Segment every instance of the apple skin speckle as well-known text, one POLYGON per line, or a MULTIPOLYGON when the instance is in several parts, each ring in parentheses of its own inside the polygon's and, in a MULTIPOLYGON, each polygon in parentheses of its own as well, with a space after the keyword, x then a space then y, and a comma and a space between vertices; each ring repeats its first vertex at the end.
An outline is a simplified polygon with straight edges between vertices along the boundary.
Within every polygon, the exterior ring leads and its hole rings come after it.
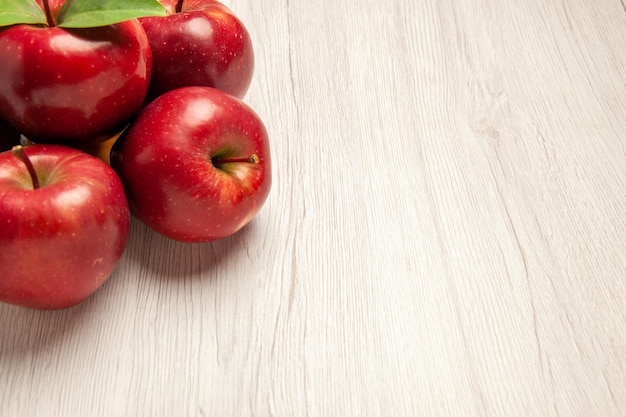
POLYGON ((154 16, 139 18, 147 34, 151 45, 153 58, 151 82, 148 97, 149 101, 168 91, 185 86, 204 86, 218 88, 240 99, 244 97, 252 81, 255 61, 253 46, 249 33, 244 25, 232 11, 220 2, 209 0, 184 2, 180 13, 175 12, 176 1, 161 1, 168 11, 168 15, 164 17, 154 16))
POLYGON ((134 122, 114 146, 110 162, 124 183, 133 214, 156 231, 173 239, 186 242, 205 242, 220 239, 234 234, 253 218, 265 202, 271 187, 271 164, 268 134, 259 116, 246 104, 229 94, 211 87, 184 87, 164 94, 146 106, 134 122), (200 104, 211 111, 197 111, 200 104))
POLYGON ((118 24, 95 28, 79 29, 71 31, 56 27, 41 27, 29 25, 15 25, 0 31, 0 90, 0 115, 32 141, 38 143, 69 143, 84 144, 115 132, 128 122, 142 106, 148 90, 152 63, 152 52, 145 32, 138 20, 134 19, 118 24))
POLYGON ((111 275, 125 249, 129 236, 130 216, 128 202, 120 179, 110 167, 98 158, 66 146, 43 144, 23 147, 40 179, 40 188, 33 188, 30 174, 21 160, 15 157, 11 151, 0 153, 0 210, 3 214, 0 222, 0 301, 25 307, 41 309, 62 309, 78 304, 96 291, 111 275))

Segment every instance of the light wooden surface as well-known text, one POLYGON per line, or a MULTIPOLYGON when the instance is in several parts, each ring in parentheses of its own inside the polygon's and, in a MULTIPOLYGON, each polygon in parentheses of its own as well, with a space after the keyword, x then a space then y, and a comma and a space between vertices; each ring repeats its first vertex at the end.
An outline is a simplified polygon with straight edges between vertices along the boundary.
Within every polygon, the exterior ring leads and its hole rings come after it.
POLYGON ((167 241, 135 221, 129 247, 115 274, 98 293, 75 309, 49 313, 0 305, 0 416, 575 416, 622 417, 626 413, 626 8, 620 0, 584 0, 352 1, 234 0, 227 2, 247 25, 255 43, 257 63, 253 85, 245 100, 262 116, 272 137, 274 183, 270 199, 250 226, 236 236, 213 244, 188 245, 167 241))

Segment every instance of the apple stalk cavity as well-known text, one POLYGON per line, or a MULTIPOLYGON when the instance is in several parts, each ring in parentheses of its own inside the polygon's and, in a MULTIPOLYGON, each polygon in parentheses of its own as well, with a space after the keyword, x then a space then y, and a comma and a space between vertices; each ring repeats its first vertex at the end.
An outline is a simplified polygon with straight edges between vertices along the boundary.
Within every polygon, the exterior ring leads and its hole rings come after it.
POLYGON ((36 309, 65 309, 80 303, 96 291, 112 274, 124 252, 129 237, 130 217, 128 204, 122 183, 110 166, 95 157, 73 148, 51 144, 33 144, 0 153, 0 266, 0 302, 36 309), (29 176, 42 182, 42 186, 34 191, 30 188, 29 176), (25 173, 24 164, 30 173, 25 173))
POLYGON ((36 171, 30 159, 24 150, 23 145, 17 145, 12 148, 12 152, 26 167, 28 171, 32 181, 33 189, 37 189, 40 188, 40 184, 38 176, 36 171))
POLYGON ((125 185, 131 208, 136 217, 156 231, 175 240, 187 242, 207 242, 231 236, 251 220, 264 204, 271 187, 271 166, 268 134, 259 116, 247 105, 235 97, 216 88, 191 86, 176 89, 162 95, 145 107, 134 122, 114 146, 111 155, 111 164, 125 185), (201 107, 209 107, 216 110, 200 114, 192 110, 201 107), (173 113, 183 117, 170 118, 173 113))
POLYGON ((214 166, 218 167, 218 168, 225 164, 232 163, 244 163, 255 164, 259 163, 259 157, 255 154, 250 155, 252 156, 246 157, 213 157, 211 160, 214 166))

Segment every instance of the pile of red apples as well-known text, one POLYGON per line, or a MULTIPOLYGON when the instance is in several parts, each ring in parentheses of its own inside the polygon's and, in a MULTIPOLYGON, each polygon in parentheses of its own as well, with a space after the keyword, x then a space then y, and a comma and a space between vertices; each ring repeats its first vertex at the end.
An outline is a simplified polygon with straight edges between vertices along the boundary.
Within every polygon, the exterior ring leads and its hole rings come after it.
POLYGON ((11 0, 11 10, 0 10, 0 302, 36 309, 62 309, 76 305, 91 295, 112 275, 126 249, 132 217, 168 238, 187 243, 209 242, 233 235, 252 220, 264 203, 271 188, 271 165, 267 131, 260 117, 243 100, 253 77, 254 57, 250 35, 234 12, 216 0, 11 0))

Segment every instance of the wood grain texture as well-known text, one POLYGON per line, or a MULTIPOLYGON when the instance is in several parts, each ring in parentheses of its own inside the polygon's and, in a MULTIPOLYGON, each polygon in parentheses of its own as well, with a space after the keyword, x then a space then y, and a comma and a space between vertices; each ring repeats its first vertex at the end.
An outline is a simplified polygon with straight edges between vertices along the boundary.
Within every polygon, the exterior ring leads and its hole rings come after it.
POLYGON ((621 0, 519 1, 354 1, 234 0, 226 2, 247 25, 255 42, 256 74, 246 100, 262 117, 271 135, 274 183, 268 202, 250 226, 231 238, 211 244, 187 245, 166 240, 134 221, 128 251, 110 281, 85 303, 64 312, 41 312, 0 305, 0 416, 580 416, 617 417, 626 415, 626 21, 626 11, 621 0))

